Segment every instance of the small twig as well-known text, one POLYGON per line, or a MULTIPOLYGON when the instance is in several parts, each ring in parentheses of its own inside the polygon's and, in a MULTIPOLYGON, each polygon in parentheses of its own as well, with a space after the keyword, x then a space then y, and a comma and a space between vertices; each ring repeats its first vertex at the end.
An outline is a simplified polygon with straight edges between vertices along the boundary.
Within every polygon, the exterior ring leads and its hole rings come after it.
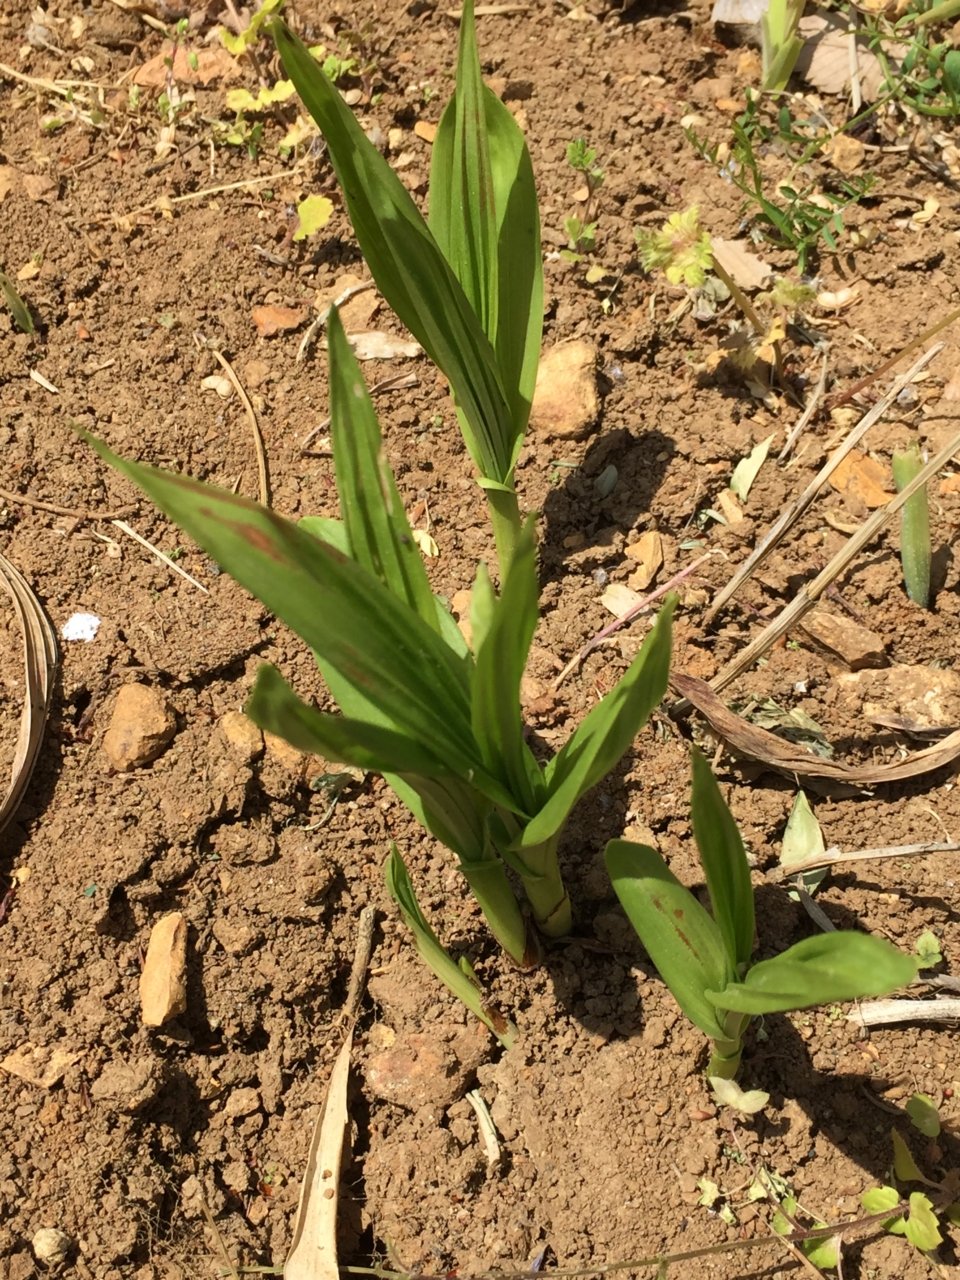
POLYGON ((26 495, 0 489, 0 498, 4 501, 46 511, 53 514, 74 519, 80 521, 115 520, 136 512, 137 508, 132 506, 106 512, 94 512, 71 509, 26 495))
POLYGON ((557 690, 573 670, 588 656, 590 652, 618 629, 636 617, 639 613, 676 586, 713 555, 719 553, 710 550, 672 577, 669 581, 641 600, 599 632, 570 660, 555 680, 552 687, 557 690))
POLYGON ((206 594, 210 592, 185 570, 179 566, 169 557, 136 532, 122 520, 115 519, 110 522, 129 536, 159 559, 168 567, 206 594))
MULTIPOLYGON (((709 682, 711 689, 717 692, 725 687, 756 662, 782 636, 787 634, 815 604, 818 598, 872 540, 913 494, 925 486, 929 481, 960 449, 960 432, 917 475, 904 489, 870 517, 831 560, 814 581, 802 588, 776 619, 709 682)), ((689 708, 685 704, 674 709, 674 715, 689 708)))
POLYGON ((940 852, 954 852, 960 850, 960 842, 928 842, 920 844, 881 847, 842 853, 835 847, 826 850, 824 854, 801 861, 775 867, 766 873, 768 880, 779 882, 803 872, 846 863, 878 859, 927 855, 940 852))
MULTIPOLYGON (((173 197, 164 197, 172 204, 182 203, 249 187, 291 177, 298 166, 296 168, 269 175, 254 176, 241 181, 215 186, 173 197)), ((124 215, 115 216, 129 218, 156 210, 157 202, 135 208, 124 215)), ((0 71, 4 70, 0 64, 0 71)))
POLYGON ((845 393, 828 398, 827 408, 835 408, 847 402, 870 385, 907 355, 911 354, 927 341, 960 318, 960 307, 906 345, 902 350, 886 361, 876 370, 845 393))
POLYGON ((933 1000, 883 1000, 860 1005, 852 1012, 846 1016, 846 1020, 867 1027, 907 1021, 938 1021, 953 1022, 960 1021, 960 998, 940 998, 933 1000))
POLYGON ((486 1153, 488 1168, 492 1168, 499 1164, 502 1154, 493 1120, 483 1098, 477 1089, 464 1094, 466 1099, 473 1109, 476 1115, 481 1138, 486 1153))
POLYGON ((373 946, 376 912, 374 907, 368 906, 362 909, 358 923, 357 943, 345 1002, 340 1015, 341 1022, 352 1023, 356 1020, 359 1010, 373 946))
POLYGON ((800 417, 788 437, 777 459, 778 464, 782 464, 792 450, 796 442, 815 414, 825 389, 828 367, 828 353, 825 349, 822 354, 822 366, 819 380, 809 396, 808 401, 800 417))
POLYGON ((347 288, 327 306, 320 311, 305 333, 297 353, 296 362, 301 362, 305 357, 319 330, 326 322, 332 309, 338 308, 354 296, 375 286, 375 281, 371 279, 347 288))
POLYGON ((201 1195, 199 1200, 200 1206, 206 1221, 213 1235, 227 1269, 226 1274, 230 1276, 235 1280, 239 1280, 239 1274, 236 1267, 230 1257, 221 1234, 204 1196, 201 1195))
POLYGON ((880 419, 897 396, 913 379, 945 346, 941 343, 922 355, 906 373, 896 380, 892 387, 852 430, 845 441, 832 455, 800 496, 789 505, 727 585, 717 595, 704 617, 704 626, 708 625, 719 611, 760 565, 812 503, 835 470, 868 430, 880 419))
POLYGON ((251 401, 230 363, 217 348, 210 347, 212 353, 222 366, 244 405, 252 431, 258 469, 260 502, 263 506, 270 507, 270 493, 266 454, 263 438, 255 410, 251 401))
POLYGON ((36 369, 29 369, 29 375, 30 379, 52 394, 60 394, 59 389, 43 375, 39 373, 36 369))

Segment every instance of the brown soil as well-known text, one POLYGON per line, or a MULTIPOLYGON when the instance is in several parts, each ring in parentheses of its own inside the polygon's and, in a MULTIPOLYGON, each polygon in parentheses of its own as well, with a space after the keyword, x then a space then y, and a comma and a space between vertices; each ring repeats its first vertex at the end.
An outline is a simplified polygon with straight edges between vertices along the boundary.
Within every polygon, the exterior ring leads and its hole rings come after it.
MULTIPOLYGON (((299 444, 327 413, 324 354, 295 364, 300 332, 259 339, 251 308, 306 303, 362 265, 341 206, 319 237, 290 246, 292 204, 301 192, 334 187, 322 154, 296 171, 275 152, 281 125, 268 118, 259 158, 211 145, 203 117, 228 119, 221 80, 200 86, 171 158, 157 157, 156 88, 129 104, 130 72, 160 52, 161 34, 117 3, 49 0, 45 45, 29 45, 30 5, 7 0, 0 15, 0 61, 33 79, 94 80, 104 86, 98 130, 55 95, 3 72, 3 163, 53 180, 41 201, 17 185, 3 198, 3 267, 13 276, 39 254, 39 271, 20 285, 39 323, 32 341, 0 313, 0 486, 77 511, 130 508, 129 523, 201 582, 203 594, 104 521, 78 521, 10 501, 1 507, 2 550, 28 578, 58 628, 77 610, 102 619, 96 641, 66 643, 49 731, 28 799, 5 834, 0 892, 14 869, 29 869, 0 924, 0 1058, 27 1043, 77 1055, 49 1090, 0 1071, 0 1278, 26 1280, 36 1269, 29 1243, 39 1227, 58 1226, 76 1242, 66 1271, 110 1280, 215 1275, 223 1260, 201 1214, 204 1200, 239 1265, 283 1264, 316 1111, 334 1053, 361 906, 378 907, 378 943, 357 1043, 351 1157, 344 1172, 341 1261, 383 1259, 432 1273, 521 1267, 546 1246, 560 1266, 594 1265, 766 1235, 771 1211, 746 1199, 752 1168, 764 1164, 825 1219, 855 1213, 861 1191, 889 1177, 893 1123, 931 1176, 959 1164, 952 1133, 925 1145, 900 1108, 919 1089, 957 1121, 957 1036, 943 1027, 892 1027, 866 1036, 835 1009, 769 1018, 749 1040, 741 1082, 772 1094, 768 1111, 732 1136, 705 1093, 705 1041, 681 1016, 618 909, 601 864, 604 843, 630 826, 648 828, 680 877, 697 882, 687 809, 689 729, 658 715, 614 774, 580 805, 560 851, 575 905, 575 937, 550 948, 538 974, 521 977, 501 962, 445 852, 417 828, 378 778, 344 791, 332 812, 301 761, 276 748, 248 761, 227 747, 219 719, 242 705, 261 660, 275 661, 305 696, 323 696, 309 654, 74 435, 80 423, 122 452, 256 494, 256 465, 244 410, 199 385, 219 368, 203 340, 219 344, 253 397, 264 428, 275 508, 289 517, 335 511, 331 458, 299 444), (381 863, 391 838, 400 844, 437 932, 472 961, 523 1034, 505 1055, 420 968, 383 886, 381 863), (154 764, 114 775, 100 747, 119 686, 132 680, 158 686, 177 709, 178 735, 154 764), (137 979, 151 924, 174 908, 190 921, 188 1011, 158 1032, 140 1026, 137 979), (446 1062, 404 1106, 377 1097, 367 1078, 369 1059, 424 1032, 446 1062), (474 1086, 490 1105, 504 1149, 501 1165, 489 1171, 465 1091, 474 1086), (720 1185, 737 1225, 696 1204, 703 1175, 720 1185), (189 193, 274 173, 272 181, 181 202, 189 193), (45 132, 41 120, 58 102, 63 128, 45 132)), ((551 696, 554 674, 606 621, 597 578, 626 581, 631 535, 656 526, 665 537, 663 580, 700 553, 686 539, 721 550, 692 583, 677 624, 676 664, 708 679, 843 541, 825 517, 862 519, 857 499, 830 491, 709 633, 702 626, 703 604, 821 462, 836 426, 822 413, 785 471, 765 465, 738 526, 695 525, 750 447, 781 425, 734 377, 706 375, 701 364, 727 324, 665 319, 681 297, 638 271, 632 229, 698 202, 713 234, 737 234, 740 199, 685 143, 679 119, 695 108, 709 137, 725 136, 724 98, 742 96, 738 54, 709 34, 706 5, 655 4, 595 17, 537 0, 524 12, 479 19, 483 64, 523 120, 540 186, 547 258, 546 346, 576 336, 597 345, 604 409, 585 443, 529 441, 517 473, 524 507, 541 510, 543 613, 532 664, 532 726, 557 745, 627 665, 643 624, 597 652, 551 696), (583 135, 605 168, 596 259, 620 280, 611 298, 556 254, 578 182, 565 163, 565 144, 583 135), (592 485, 611 462, 620 480, 605 500, 592 485)), ((841 390, 957 303, 960 222, 955 192, 902 152, 878 158, 876 197, 852 217, 882 232, 868 251, 819 263, 827 289, 859 277, 861 301, 823 326, 841 390), (921 231, 905 223, 930 195, 941 204, 921 231)), ((418 386, 378 397, 388 450, 410 510, 426 499, 441 556, 430 564, 436 590, 452 596, 492 552, 485 512, 440 376, 422 359, 367 367, 369 383, 412 369, 418 386)), ((458 28, 439 8, 388 1, 344 16, 369 20, 377 99, 357 110, 415 155, 403 179, 423 197, 430 155, 413 122, 436 119, 449 90, 458 28)), ((935 485, 936 608, 924 613, 904 597, 894 530, 877 541, 837 585, 844 602, 883 639, 890 663, 921 665, 945 681, 957 663, 958 572, 951 552, 960 499, 935 485)), ((960 962, 953 855, 858 864, 828 878, 818 896, 829 917, 912 945, 925 928, 938 932, 948 972, 960 962)), ((840 682, 843 670, 799 633, 730 691, 743 701, 768 696, 815 718, 845 761, 895 759, 902 740, 872 726, 840 682)), ((955 768, 872 792, 810 788, 827 843, 846 849, 939 840, 960 830, 955 768)), ((724 758, 717 768, 757 869, 759 954, 768 956, 813 930, 804 912, 761 874, 776 859, 795 783, 724 758)), ((943 389, 958 360, 951 344, 898 419, 937 444, 959 421, 943 389)), ((847 1277, 928 1275, 929 1263, 902 1239, 878 1234, 844 1247, 847 1277)), ((0 761, 9 762, 19 716, 18 637, 4 613, 0 761)), ((741 1277, 796 1263, 768 1249, 708 1257, 681 1274, 741 1277)), ((816 381, 819 355, 792 345, 789 373, 816 381)), ((944 720, 960 721, 952 684, 942 695, 944 720)), ((299 7, 321 38, 329 13, 299 7)), ((878 427, 874 449, 885 459, 895 432, 878 427)), ((761 250, 785 270, 791 255, 761 250)))

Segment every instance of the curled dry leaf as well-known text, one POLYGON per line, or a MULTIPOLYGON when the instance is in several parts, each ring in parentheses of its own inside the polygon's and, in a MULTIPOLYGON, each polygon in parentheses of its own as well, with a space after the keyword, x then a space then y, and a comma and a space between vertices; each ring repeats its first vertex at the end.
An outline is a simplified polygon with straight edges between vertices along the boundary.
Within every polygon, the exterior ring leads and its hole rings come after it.
POLYGON ((37 759, 49 710, 53 681, 58 659, 58 648, 54 629, 28 584, 13 564, 0 553, 0 580, 11 598, 23 638, 26 694, 23 707, 10 784, 0 809, 0 831, 9 821, 21 802, 37 759))
POLYGON ((894 495, 892 471, 876 460, 856 450, 852 450, 836 468, 829 478, 830 485, 840 493, 852 495, 861 500, 866 507, 873 509, 887 505, 894 495), (890 491, 884 486, 891 485, 890 491))
POLYGON ((251 313, 251 317, 261 337, 269 337, 283 331, 294 330, 302 324, 307 314, 304 309, 267 304, 255 307, 251 313))
POLYGON ((866 765, 852 767, 814 755, 800 747, 745 721, 726 706, 708 683, 675 669, 670 676, 670 684, 701 713, 721 739, 729 746, 789 776, 828 778, 857 786, 874 786, 923 775, 952 763, 960 754, 960 732, 953 733, 939 743, 889 765, 866 765))

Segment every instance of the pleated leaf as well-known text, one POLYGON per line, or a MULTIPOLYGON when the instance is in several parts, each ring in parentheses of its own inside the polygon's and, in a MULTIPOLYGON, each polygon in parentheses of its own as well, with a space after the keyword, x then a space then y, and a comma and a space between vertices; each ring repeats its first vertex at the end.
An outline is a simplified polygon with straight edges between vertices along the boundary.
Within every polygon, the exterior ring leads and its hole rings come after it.
POLYGON ((440 631, 437 610, 419 549, 413 538, 395 480, 384 453, 379 426, 367 387, 334 307, 327 321, 332 446, 343 522, 353 558, 370 571, 435 630, 440 631))
POLYGON ((446 376, 467 427, 466 446, 483 476, 498 483, 507 482, 512 470, 516 432, 500 378, 494 350, 459 281, 402 182, 362 131, 352 112, 304 46, 278 18, 269 23, 286 72, 324 136, 360 248, 384 298, 446 376))
POLYGON ((666 691, 671 653, 671 623, 676 596, 669 597, 631 666, 611 692, 590 712, 558 754, 546 765, 545 776, 549 798, 525 829, 518 846, 520 850, 544 843, 560 831, 575 803, 616 765, 666 691))
POLYGON ((442 641, 436 632, 367 570, 319 539, 252 501, 176 474, 121 459, 100 442, 82 432, 101 457, 137 483, 158 506, 271 611, 306 641, 322 662, 344 675, 396 730, 423 743, 454 772, 464 774, 483 765, 472 733, 468 701, 469 675, 462 659, 442 641))
POLYGON ((717 923, 668 868, 658 853, 648 846, 617 840, 607 843, 605 854, 607 869, 618 898, 648 954, 685 1015, 709 1037, 722 1040, 725 1031, 715 1006, 706 998, 705 991, 727 983, 734 975, 717 923))

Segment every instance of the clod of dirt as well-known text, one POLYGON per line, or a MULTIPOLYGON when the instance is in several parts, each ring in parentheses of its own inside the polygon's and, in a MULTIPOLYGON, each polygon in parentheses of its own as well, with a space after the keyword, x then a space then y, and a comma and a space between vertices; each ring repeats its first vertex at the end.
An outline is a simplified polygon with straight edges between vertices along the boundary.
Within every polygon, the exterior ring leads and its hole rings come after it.
POLYGON ((220 726, 229 745, 237 757, 244 763, 249 763, 260 755, 264 748, 264 738, 260 730, 244 713, 236 711, 227 711, 221 719, 220 726))
POLYGON ((103 749, 114 769, 120 772, 126 772, 155 760, 174 737, 176 722, 173 710, 161 692, 143 684, 130 684, 121 688, 115 704, 109 727, 103 739, 103 749))
POLYGON ((139 986, 142 1022, 147 1026, 157 1027, 186 1010, 186 955, 187 925, 182 914, 176 911, 164 917, 155 924, 152 930, 139 986))
POLYGON ((802 624, 804 630, 820 645, 841 657, 854 672, 865 668, 886 666, 888 661, 882 637, 851 620, 818 610, 807 615, 802 624))
POLYGON ((960 723, 960 674, 954 671, 923 666, 897 664, 884 671, 865 671, 853 674, 843 673, 837 680, 842 698, 852 704, 861 704, 860 713, 865 717, 884 712, 894 712, 923 726, 948 726, 960 723))
POLYGON ((34 1235, 31 1242, 34 1254, 38 1261, 52 1263, 58 1263, 64 1261, 68 1256, 73 1247, 74 1243, 70 1236, 56 1228, 46 1227, 38 1230, 34 1235))
POLYGON ((80 1059, 82 1055, 53 1046, 35 1046, 29 1042, 25 1042, 0 1062, 0 1069, 29 1083, 49 1089, 60 1080, 66 1070, 80 1059))
POLYGON ((146 1056, 126 1061, 118 1061, 108 1064, 91 1086, 91 1095, 94 1101, 106 1103, 118 1111, 127 1114, 135 1114, 155 1099, 164 1083, 163 1062, 158 1059, 146 1056))
POLYGON ((244 1117, 252 1114, 260 1109, 260 1097, 258 1091, 251 1087, 242 1087, 232 1091, 228 1097, 224 1106, 224 1114, 229 1117, 234 1118, 244 1117))
POLYGON ((893 495, 892 469, 854 449, 837 467, 830 477, 830 485, 839 492, 856 497, 868 508, 877 508, 889 502, 893 495))
POLYGON ((541 356, 530 418, 530 430, 544 439, 579 439, 586 435, 595 422, 600 411, 596 380, 596 348, 591 344, 581 340, 553 347, 541 356))
POLYGON ((465 1094, 472 1076, 485 1055, 485 1044, 468 1032, 463 1032, 448 1044, 441 1043, 433 1036, 420 1033, 399 1034, 392 1046, 372 1057, 367 1064, 366 1079, 370 1091, 376 1096, 411 1111, 428 1105, 442 1111, 465 1094))
POLYGON ((265 732, 263 738, 267 754, 291 773, 298 776, 302 774, 306 758, 304 754, 285 740, 269 732, 265 732))

